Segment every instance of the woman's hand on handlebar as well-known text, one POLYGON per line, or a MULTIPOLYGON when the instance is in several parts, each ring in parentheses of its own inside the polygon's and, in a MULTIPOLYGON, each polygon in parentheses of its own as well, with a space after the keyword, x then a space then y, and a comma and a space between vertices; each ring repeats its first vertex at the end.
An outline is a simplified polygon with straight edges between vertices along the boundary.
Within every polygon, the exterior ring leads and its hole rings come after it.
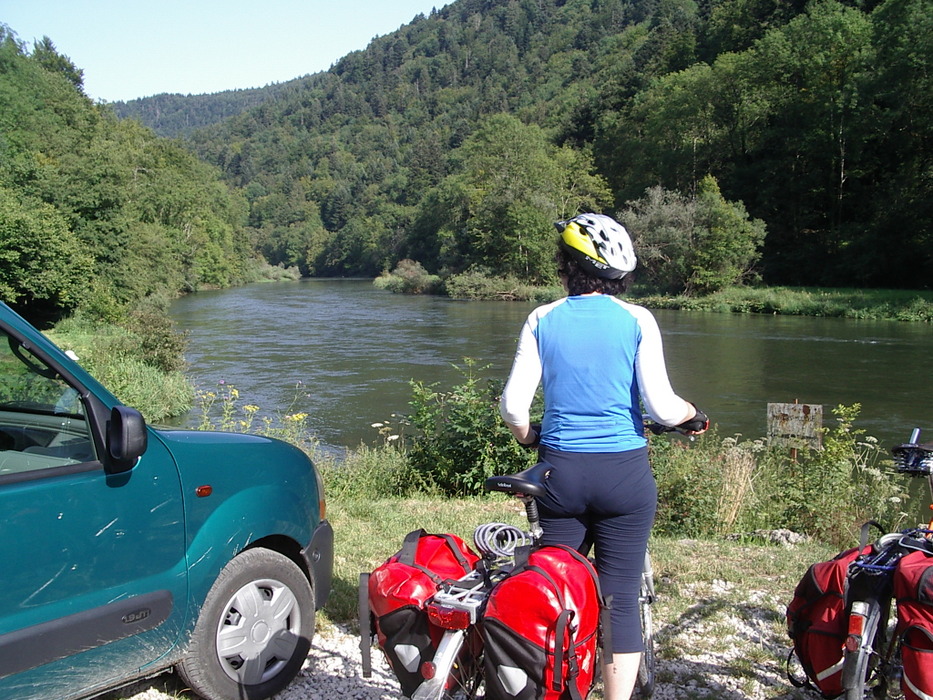
POLYGON ((709 419, 707 415, 691 403, 694 410, 694 416, 676 426, 677 430, 687 435, 696 435, 705 432, 709 427, 709 419))
POLYGON ((531 425, 520 426, 508 425, 514 437, 521 447, 528 449, 538 449, 540 442, 540 432, 541 428, 540 424, 529 424, 531 425))
POLYGON ((677 432, 688 436, 692 436, 700 434, 706 431, 709 427, 709 419, 706 414, 691 403, 694 412, 693 416, 675 426, 668 426, 653 422, 645 425, 651 432, 657 435, 667 432, 677 432))

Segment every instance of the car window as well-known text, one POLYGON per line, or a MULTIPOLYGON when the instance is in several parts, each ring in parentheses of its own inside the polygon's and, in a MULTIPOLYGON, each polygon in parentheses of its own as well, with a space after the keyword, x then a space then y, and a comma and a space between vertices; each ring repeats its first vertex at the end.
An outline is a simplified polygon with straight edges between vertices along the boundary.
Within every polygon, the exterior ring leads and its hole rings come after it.
POLYGON ((24 347, 14 338, 0 331, 0 476, 92 461, 96 456, 83 403, 78 391, 54 370, 24 347))

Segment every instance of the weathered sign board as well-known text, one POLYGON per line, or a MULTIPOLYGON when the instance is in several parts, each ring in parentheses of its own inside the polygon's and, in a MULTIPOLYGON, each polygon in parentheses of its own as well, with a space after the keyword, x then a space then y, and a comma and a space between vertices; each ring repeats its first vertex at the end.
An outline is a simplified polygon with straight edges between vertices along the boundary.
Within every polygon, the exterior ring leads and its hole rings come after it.
POLYGON ((767 408, 767 427, 768 437, 771 443, 792 448, 822 449, 822 427, 823 409, 822 405, 792 403, 768 403, 767 408))

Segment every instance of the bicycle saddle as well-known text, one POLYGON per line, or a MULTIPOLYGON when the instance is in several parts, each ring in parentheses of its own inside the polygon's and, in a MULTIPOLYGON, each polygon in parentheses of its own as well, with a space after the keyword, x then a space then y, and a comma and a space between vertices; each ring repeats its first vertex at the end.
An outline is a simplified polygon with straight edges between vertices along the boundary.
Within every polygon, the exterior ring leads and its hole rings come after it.
POLYGON ((497 491, 512 494, 521 494, 539 497, 545 495, 545 481, 553 466, 545 462, 539 462, 531 467, 515 474, 500 476, 493 476, 486 479, 484 485, 485 491, 497 491))

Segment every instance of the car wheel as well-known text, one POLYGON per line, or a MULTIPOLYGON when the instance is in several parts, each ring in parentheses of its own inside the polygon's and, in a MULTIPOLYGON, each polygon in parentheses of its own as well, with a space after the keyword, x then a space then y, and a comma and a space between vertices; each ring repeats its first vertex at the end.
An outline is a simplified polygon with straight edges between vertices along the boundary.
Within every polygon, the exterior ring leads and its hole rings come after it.
POLYGON ((315 606, 312 586, 300 568, 285 556, 267 549, 258 548, 245 551, 228 563, 212 587, 202 608, 186 655, 178 666, 179 673, 195 692, 210 700, 233 698, 263 699, 271 696, 285 688, 297 674, 309 652, 315 624, 315 606))

